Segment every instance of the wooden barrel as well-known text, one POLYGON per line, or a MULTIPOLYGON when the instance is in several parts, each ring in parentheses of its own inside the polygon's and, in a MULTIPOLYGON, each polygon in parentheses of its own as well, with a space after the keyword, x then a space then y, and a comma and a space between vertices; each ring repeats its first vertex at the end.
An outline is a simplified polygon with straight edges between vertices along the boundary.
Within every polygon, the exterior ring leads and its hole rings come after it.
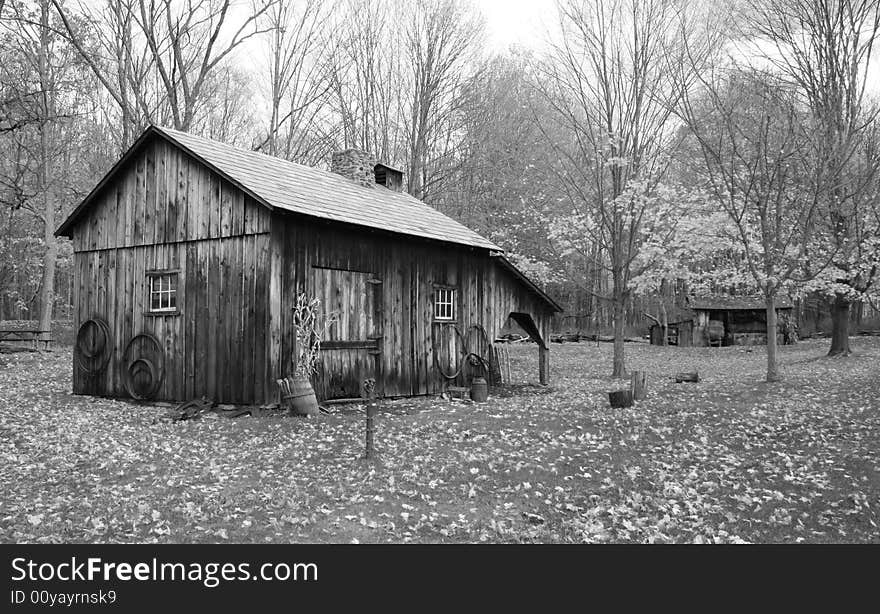
POLYGON ((723 322, 716 320, 710 320, 708 324, 707 331, 708 339, 711 346, 714 342, 721 346, 725 332, 725 328, 723 322))
POLYGON ((479 403, 486 402, 488 398, 488 385, 486 379, 482 377, 475 377, 472 382, 470 393, 470 396, 473 401, 479 403))
POLYGON ((302 377, 294 377, 290 379, 291 385, 290 390, 290 394, 285 396, 283 400, 289 403, 289 406, 295 415, 317 415, 319 411, 315 393, 313 388, 308 378, 302 377))

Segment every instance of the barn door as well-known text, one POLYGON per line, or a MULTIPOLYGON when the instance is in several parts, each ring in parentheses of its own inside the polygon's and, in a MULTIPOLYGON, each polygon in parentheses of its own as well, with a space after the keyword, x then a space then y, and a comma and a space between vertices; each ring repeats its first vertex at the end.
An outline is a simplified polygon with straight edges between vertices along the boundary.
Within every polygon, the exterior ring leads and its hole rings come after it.
POLYGON ((324 268, 314 268, 314 293, 320 300, 324 314, 334 314, 335 320, 322 342, 321 361, 314 383, 316 392, 321 399, 357 398, 361 396, 363 380, 370 378, 376 379, 376 392, 381 395, 384 389, 381 372, 382 331, 382 300, 381 281, 369 273, 354 271, 324 268))

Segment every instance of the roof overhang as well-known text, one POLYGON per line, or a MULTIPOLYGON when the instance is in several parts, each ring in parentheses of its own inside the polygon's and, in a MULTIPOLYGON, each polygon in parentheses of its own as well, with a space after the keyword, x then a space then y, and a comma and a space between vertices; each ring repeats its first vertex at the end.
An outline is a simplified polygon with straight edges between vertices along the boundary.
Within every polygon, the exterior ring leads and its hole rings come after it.
POLYGON ((549 306, 552 312, 562 313, 564 310, 557 302, 550 297, 539 287, 522 272, 502 253, 493 252, 489 255, 496 260, 500 265, 511 273, 532 292, 540 299, 549 306))

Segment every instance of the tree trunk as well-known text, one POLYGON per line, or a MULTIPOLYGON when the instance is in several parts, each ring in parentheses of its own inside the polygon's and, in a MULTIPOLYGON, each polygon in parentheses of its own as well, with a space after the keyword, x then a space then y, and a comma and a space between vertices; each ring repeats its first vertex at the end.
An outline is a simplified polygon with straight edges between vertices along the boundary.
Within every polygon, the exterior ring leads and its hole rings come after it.
POLYGON ((776 382, 782 379, 777 367, 777 340, 776 336, 777 328, 777 316, 775 308, 775 296, 771 295, 766 297, 766 316, 767 324, 766 328, 767 346, 767 371, 766 382, 776 382))
POLYGON ((40 296, 39 328, 43 331, 50 331, 53 312, 54 298, 54 284, 56 263, 58 251, 57 243, 53 234, 54 224, 54 214, 50 216, 48 212, 50 208, 54 208, 54 197, 47 191, 45 195, 46 221, 44 233, 44 240, 46 244, 46 251, 43 258, 43 267, 40 296))
POLYGON ((40 153, 41 159, 40 186, 43 196, 44 241, 46 246, 43 261, 42 282, 40 296, 39 328, 44 331, 50 331, 53 312, 55 267, 57 258, 58 248, 54 234, 55 226, 55 197, 52 185, 53 179, 50 168, 49 136, 50 122, 55 121, 51 116, 54 106, 51 98, 54 94, 48 59, 49 45, 48 0, 41 3, 41 41, 38 61, 42 94, 42 116, 40 124, 40 153))
POLYGON ((660 317, 661 329, 662 335, 661 346, 666 346, 668 338, 668 319, 667 312, 665 306, 664 298, 661 295, 660 308, 660 317))
POLYGON ((841 295, 837 295, 832 305, 831 311, 832 325, 832 333, 831 346, 827 356, 848 356, 851 352, 849 341, 849 335, 850 313, 851 302, 841 295))
POLYGON ((626 377, 624 347, 625 315, 625 297, 615 293, 613 307, 614 313, 613 332, 614 330, 613 343, 613 368, 612 377, 626 377))

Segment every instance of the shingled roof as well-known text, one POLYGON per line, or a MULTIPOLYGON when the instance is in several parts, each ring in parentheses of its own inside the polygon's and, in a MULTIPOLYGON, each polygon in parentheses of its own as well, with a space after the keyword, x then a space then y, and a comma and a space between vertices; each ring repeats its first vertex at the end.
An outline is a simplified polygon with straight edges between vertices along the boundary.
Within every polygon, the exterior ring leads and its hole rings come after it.
MULTIPOLYGON (((339 222, 422 238, 482 248, 498 252, 504 251, 492 242, 421 201, 405 193, 393 191, 380 185, 365 187, 337 174, 163 127, 150 126, 130 150, 128 156, 151 136, 158 135, 175 144, 268 207, 339 222)), ((103 180, 61 226, 56 234, 66 234, 94 195, 103 187, 103 180)))

